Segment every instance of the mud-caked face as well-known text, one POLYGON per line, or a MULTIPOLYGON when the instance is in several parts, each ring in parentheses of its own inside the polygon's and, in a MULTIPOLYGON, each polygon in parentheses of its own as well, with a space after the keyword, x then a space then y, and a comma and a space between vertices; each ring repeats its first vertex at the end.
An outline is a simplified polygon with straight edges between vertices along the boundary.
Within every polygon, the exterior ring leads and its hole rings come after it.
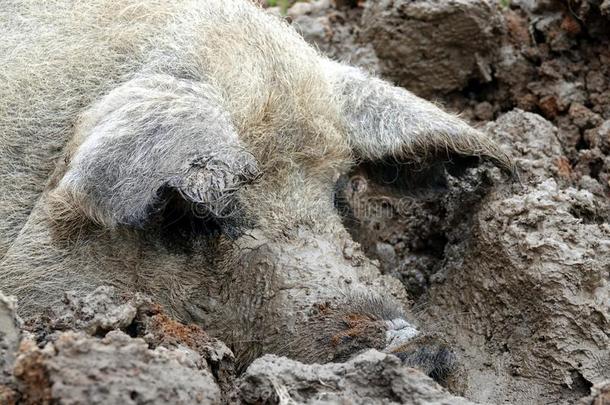
POLYGON ((369 290, 363 292, 351 292, 333 303, 315 304, 306 321, 297 329, 290 355, 307 362, 332 361, 345 361, 363 351, 370 349, 375 349, 396 355, 405 365, 419 369, 440 383, 444 383, 456 368, 456 356, 441 339, 421 331, 400 308, 399 304, 390 298, 379 296, 369 290))
POLYGON ((430 375, 438 375, 439 382, 443 374, 438 370, 449 370, 448 362, 453 361, 449 351, 441 344, 426 339, 425 345, 408 345, 424 336, 405 312, 400 300, 390 296, 389 291, 402 289, 397 280, 386 278, 382 286, 371 283, 378 275, 376 268, 360 253, 346 231, 340 228, 327 232, 315 231, 306 224, 298 224, 293 228, 284 230, 281 237, 271 237, 266 229, 255 229, 232 242, 234 262, 230 283, 223 290, 228 293, 219 299, 224 302, 221 312, 222 324, 217 318, 206 324, 206 329, 219 336, 235 351, 240 366, 246 366, 255 358, 265 353, 275 353, 311 363, 316 362, 343 361, 367 349, 376 349, 400 355, 409 365, 427 370, 430 375), (439 355, 443 350, 446 356, 439 355), (230 317, 234 320, 225 322, 230 317))
MULTIPOLYGON (((421 336, 401 310, 404 292, 398 280, 381 277, 376 267, 356 251, 336 209, 335 183, 355 160, 375 161, 413 159, 422 164, 459 155, 488 157, 509 169, 510 161, 485 136, 463 122, 407 92, 348 67, 325 64, 320 96, 304 92, 296 102, 293 90, 283 95, 285 104, 262 108, 247 120, 234 120, 220 91, 211 85, 160 74, 137 77, 113 90, 81 117, 73 149, 46 202, 52 224, 66 225, 73 218, 86 218, 105 231, 104 239, 92 237, 87 244, 59 248, 60 264, 66 268, 83 268, 83 258, 94 255, 105 259, 102 273, 91 264, 85 278, 95 277, 151 294, 180 316, 200 322, 228 343, 245 364, 261 353, 271 352, 311 361, 327 361, 345 358, 363 349, 401 350, 421 336), (369 305, 380 300, 381 296, 383 305, 369 305)), ((442 349, 412 349, 408 358, 433 363, 447 358, 442 349)), ((79 226, 65 227, 80 241, 79 226)))
MULTIPOLYGON (((156 295, 165 304, 171 306, 179 316, 203 324, 206 330, 222 339, 234 350, 241 366, 246 366, 256 357, 269 352, 288 356, 308 362, 342 361, 368 348, 401 353, 406 362, 440 375, 446 359, 434 345, 404 347, 423 336, 404 312, 400 301, 387 296, 387 285, 394 283, 396 292, 402 288, 397 280, 385 279, 386 286, 371 285, 379 275, 377 269, 360 253, 343 226, 336 204, 335 186, 348 157, 336 151, 328 155, 307 151, 289 161, 278 159, 274 165, 260 163, 264 153, 249 150, 246 146, 225 145, 210 157, 192 159, 184 168, 178 163, 166 171, 136 182, 139 173, 131 165, 127 168, 128 180, 116 177, 116 161, 107 161, 108 146, 99 150, 80 147, 68 162, 66 173, 51 194, 51 207, 62 209, 67 204, 77 208, 79 215, 97 223, 98 228, 107 230, 108 238, 118 252, 128 244, 124 238, 126 230, 133 230, 130 243, 151 259, 137 263, 140 272, 157 274, 155 268, 170 268, 155 277, 167 276, 165 283, 182 283, 187 295, 181 298, 174 289, 156 295), (137 193, 135 209, 129 193, 137 193), (107 179, 106 184, 95 179, 107 179)), ((141 283, 133 287, 148 293, 164 285, 141 283)), ((128 147, 113 146, 115 154, 128 147)))

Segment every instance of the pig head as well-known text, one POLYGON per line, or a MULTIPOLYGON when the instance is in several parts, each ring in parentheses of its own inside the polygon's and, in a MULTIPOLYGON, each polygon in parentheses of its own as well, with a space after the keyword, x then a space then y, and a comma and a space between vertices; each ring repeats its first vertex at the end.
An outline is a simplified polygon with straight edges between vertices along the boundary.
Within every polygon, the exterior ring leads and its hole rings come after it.
MULTIPOLYGON (((131 73, 110 80, 99 74, 92 82, 105 84, 87 96, 92 100, 63 122, 61 134, 70 134, 62 154, 44 190, 0 262, 0 290, 19 297, 22 316, 32 316, 57 305, 66 290, 88 293, 101 285, 111 285, 126 293, 145 292, 180 320, 198 323, 232 347, 242 367, 264 352, 285 355, 309 362, 340 361, 368 347, 402 352, 406 361, 440 378, 452 361, 444 348, 421 343, 421 334, 406 314, 407 298, 398 280, 381 275, 373 263, 364 257, 343 227, 335 203, 335 185, 339 177, 360 161, 412 162, 423 168, 466 156, 488 159, 509 172, 513 168, 509 159, 487 136, 432 104, 353 67, 322 58, 290 29, 247 2, 208 1, 185 10, 184 24, 169 25, 159 32, 164 41, 189 41, 188 52, 164 42, 146 42, 155 49, 123 69, 131 73), (230 49, 210 42, 222 37, 222 28, 205 22, 208 14, 218 13, 234 32, 238 28, 260 31, 261 35, 243 32, 230 49), (249 55, 250 70, 234 67, 243 55, 249 55)), ((78 68, 84 72, 96 66, 87 62, 78 68)), ((134 52, 150 48, 133 46, 134 52)))

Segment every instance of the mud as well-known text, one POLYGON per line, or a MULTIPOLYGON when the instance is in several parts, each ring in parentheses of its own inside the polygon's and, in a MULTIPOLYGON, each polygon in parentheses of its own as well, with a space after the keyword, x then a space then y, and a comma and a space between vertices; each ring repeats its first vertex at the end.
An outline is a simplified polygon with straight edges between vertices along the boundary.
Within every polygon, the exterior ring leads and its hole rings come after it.
MULTIPOLYGON (((123 403, 128 404, 159 403, 204 404, 233 402, 236 397, 234 385, 235 371, 233 354, 223 343, 210 337, 196 325, 183 325, 167 316, 146 297, 139 295, 128 297, 118 295, 112 287, 100 287, 91 294, 77 298, 74 293, 67 292, 63 305, 45 316, 14 327, 19 337, 6 352, 12 360, 6 367, 8 377, 0 381, 0 403, 47 404, 100 404, 123 403)), ((0 309, 2 319, 14 317, 14 305, 0 309)))
POLYGON ((204 368, 198 354, 183 348, 171 350, 163 348, 150 349, 143 339, 131 337, 120 331, 111 331, 102 339, 93 338, 83 333, 63 332, 51 343, 40 349, 27 342, 22 343, 22 348, 14 372, 19 382, 22 402, 28 404, 49 404, 53 403, 84 404, 120 403, 125 404, 162 404, 170 402, 180 404, 205 404, 220 401, 220 391, 213 378, 212 374, 204 368))
POLYGON ((18 397, 15 387, 15 381, 12 373, 21 336, 21 321, 16 315, 16 301, 10 297, 6 297, 0 293, 0 404, 14 404, 18 397))
MULTIPOLYGON (((486 195, 463 225, 448 231, 441 272, 436 275, 442 282, 434 282, 427 294, 428 301, 421 315, 429 326, 440 322, 462 352, 462 358, 468 372, 469 387, 464 395, 479 401, 501 402, 507 399, 519 403, 547 401, 569 403, 587 393, 591 383, 599 383, 610 378, 610 338, 608 325, 610 242, 610 229, 607 202, 586 190, 560 186, 561 181, 549 176, 510 191, 500 186, 486 195), (489 384, 490 376, 495 383, 491 390, 489 384)), ((543 121, 539 117, 520 112, 510 112, 489 126, 489 133, 536 139, 543 133, 532 121, 543 121)), ((536 178, 544 160, 550 172, 555 171, 561 156, 545 155, 539 158, 528 157, 529 151, 524 149, 520 154, 529 163, 531 176, 536 178)))
POLYGON ((371 256, 377 256, 388 273, 398 276, 417 300, 416 309, 420 321, 429 332, 442 334, 458 352, 465 384, 463 395, 478 402, 552 403, 571 403, 589 393, 590 384, 599 384, 610 378, 609 292, 610 244, 609 206, 605 198, 572 184, 555 126, 538 115, 515 110, 487 125, 486 130, 514 154, 521 171, 521 184, 503 184, 495 170, 482 167, 468 170, 460 179, 449 175, 445 191, 425 202, 413 197, 398 197, 388 191, 389 185, 379 186, 371 181, 372 176, 360 171, 352 178, 360 192, 351 194, 353 207, 369 207, 382 197, 385 210, 355 210, 350 221, 352 233, 366 245, 371 256))
POLYGON ((270 355, 263 356, 254 362, 238 381, 241 399, 248 404, 305 403, 340 403, 363 404, 377 403, 396 404, 404 403, 415 404, 456 404, 465 405, 473 402, 453 396, 429 378, 416 370, 404 367, 396 357, 373 350, 358 355, 353 359, 344 363, 320 365, 305 365, 298 362, 270 355))
POLYGON ((188 404, 229 404, 332 403, 341 402, 359 403, 470 404, 467 400, 454 396, 420 371, 406 366, 396 355, 369 350, 344 363, 330 363, 326 365, 307 365, 295 360, 269 355, 259 358, 240 376, 236 376, 234 356, 223 343, 210 337, 196 325, 185 325, 173 320, 143 296, 126 297, 117 295, 112 287, 101 287, 88 295, 75 300, 73 293, 67 293, 64 305, 45 318, 22 325, 16 320, 14 301, 2 297, 0 319, 13 319, 2 338, 4 375, 0 383, 0 404, 158 404, 165 403, 188 404), (91 324, 108 325, 109 329, 91 328, 91 324), (95 317, 87 310, 96 306, 95 317))
MULTIPOLYGON (((371 350, 342 363, 311 365, 269 355, 257 359, 241 376, 235 371, 235 358, 225 344, 208 336, 199 326, 177 323, 144 296, 121 297, 107 287, 85 297, 67 293, 64 307, 24 325, 14 315, 14 301, 0 297, 0 403, 244 403, 503 403, 606 404, 610 398, 610 1, 566 1, 522 0, 486 2, 476 0, 442 1, 316 1, 296 4, 285 14, 305 37, 327 55, 362 66, 420 94, 435 98, 485 129, 513 155, 519 167, 520 180, 509 183, 494 167, 456 160, 434 172, 418 173, 407 162, 363 163, 338 183, 338 198, 346 227, 368 256, 377 260, 385 276, 369 282, 391 286, 390 277, 398 278, 408 290, 416 318, 428 333, 441 336, 457 354, 459 366, 449 392, 421 373, 402 364, 396 356, 371 350)), ((359 260, 359 247, 349 245, 342 250, 347 261, 359 260)))
MULTIPOLYGON (((331 44, 335 34, 354 33, 345 43, 371 53, 366 58, 377 61, 377 72, 420 94, 432 95, 483 128, 514 156, 520 169, 520 181, 507 185, 495 170, 485 166, 465 169, 458 163, 447 166, 444 179, 435 172, 417 175, 435 179, 422 192, 416 181, 405 182, 400 179, 413 174, 406 162, 363 163, 342 182, 340 195, 346 202, 344 223, 369 256, 378 259, 383 271, 400 279, 415 300, 414 310, 423 326, 452 342, 461 362, 460 378, 466 383, 455 391, 473 401, 489 403, 572 403, 591 394, 583 403, 603 403, 610 369, 610 176, 610 125, 610 41, 607 4, 588 1, 529 1, 491 2, 368 2, 348 11, 329 5, 326 11, 317 11, 319 19, 327 18, 326 41, 331 44), (467 26, 475 40, 467 44, 459 34, 451 45, 452 34, 467 26), (471 11, 448 29, 446 25, 464 8, 471 11), (419 63, 431 63, 427 72, 421 73, 419 63), (489 21, 485 25, 475 20, 484 14, 489 21), (481 64, 471 61, 477 55, 485 55, 481 64), (436 69, 449 73, 447 81, 436 69), (406 31, 414 41, 403 40, 406 31)), ((329 55, 342 58, 339 48, 331 47, 329 55)), ((322 38, 309 35, 317 45, 322 38)))

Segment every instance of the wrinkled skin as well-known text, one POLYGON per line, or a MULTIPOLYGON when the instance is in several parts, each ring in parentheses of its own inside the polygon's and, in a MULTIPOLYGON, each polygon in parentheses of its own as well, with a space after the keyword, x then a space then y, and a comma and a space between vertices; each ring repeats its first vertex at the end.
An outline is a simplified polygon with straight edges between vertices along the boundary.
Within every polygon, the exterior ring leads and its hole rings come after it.
POLYGON ((367 347, 396 351, 410 347, 401 357, 441 380, 453 361, 447 350, 434 344, 408 345, 421 335, 404 313, 407 296, 397 280, 380 276, 378 269, 361 254, 343 227, 335 206, 334 183, 358 161, 409 160, 424 168, 460 156, 485 157, 510 172, 512 163, 485 135, 424 100, 351 67, 322 58, 288 26, 244 0, 137 4, 99 0, 84 5, 58 0, 36 7, 25 1, 9 2, 2 12, 4 55, 20 53, 21 58, 0 63, 6 84, 1 91, 0 184, 5 190, 0 206, 9 220, 0 228, 1 290, 19 297, 24 317, 54 306, 68 289, 85 293, 105 283, 126 293, 145 292, 181 320, 199 323, 234 349, 242 367, 263 353, 276 353, 309 362, 343 360, 367 347))

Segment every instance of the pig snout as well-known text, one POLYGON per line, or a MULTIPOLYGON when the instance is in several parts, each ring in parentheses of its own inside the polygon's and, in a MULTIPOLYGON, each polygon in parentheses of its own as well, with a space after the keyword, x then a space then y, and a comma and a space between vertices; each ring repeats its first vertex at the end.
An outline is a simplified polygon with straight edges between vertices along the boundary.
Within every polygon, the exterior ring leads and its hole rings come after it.
MULTIPOLYGON (((235 322, 229 322, 234 326, 218 332, 235 351, 241 365, 245 366, 258 355, 269 353, 290 357, 307 363, 342 362, 365 350, 374 349, 398 355, 406 365, 420 369, 441 382, 452 368, 455 360, 450 350, 429 338, 416 327, 403 309, 402 300, 391 296, 387 291, 388 283, 378 289, 373 281, 379 273, 365 261, 356 266, 344 256, 339 239, 330 234, 324 238, 302 229, 292 237, 281 240, 256 232, 238 241, 239 247, 235 252, 238 257, 234 272, 226 280, 230 283, 221 290, 230 293, 230 300, 223 305, 225 315, 230 312, 235 322), (248 342, 257 342, 255 349, 248 342)), ((210 322, 212 329, 218 322, 210 322)))

